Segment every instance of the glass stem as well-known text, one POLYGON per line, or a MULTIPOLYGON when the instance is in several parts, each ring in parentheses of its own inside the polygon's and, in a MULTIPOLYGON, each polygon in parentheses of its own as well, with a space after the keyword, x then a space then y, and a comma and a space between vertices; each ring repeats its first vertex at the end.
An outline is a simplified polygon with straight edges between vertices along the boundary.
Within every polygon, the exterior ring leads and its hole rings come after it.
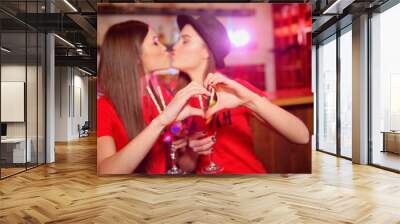
POLYGON ((172 163, 172 167, 175 168, 176 166, 176 152, 175 151, 171 149, 171 157, 172 161, 171 161, 172 163))
POLYGON ((213 162, 213 149, 211 149, 211 150, 208 156, 209 156, 209 161, 211 165, 213 162))

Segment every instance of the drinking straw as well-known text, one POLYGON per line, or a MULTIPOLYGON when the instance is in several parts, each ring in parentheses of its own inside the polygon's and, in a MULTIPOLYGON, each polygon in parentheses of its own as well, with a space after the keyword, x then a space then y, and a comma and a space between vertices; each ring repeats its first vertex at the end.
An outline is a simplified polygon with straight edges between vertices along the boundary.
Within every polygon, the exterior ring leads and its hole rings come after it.
POLYGON ((198 95, 199 103, 200 103, 200 107, 203 111, 205 109, 204 106, 203 102, 202 97, 201 95, 198 95))
POLYGON ((161 110, 162 111, 160 107, 160 106, 156 100, 156 99, 152 91, 148 85, 146 88, 152 100, 156 106, 159 113, 160 114, 161 114, 161 110))
POLYGON ((163 108, 164 111, 166 107, 166 104, 160 87, 158 84, 157 89, 157 90, 161 100, 163 108))

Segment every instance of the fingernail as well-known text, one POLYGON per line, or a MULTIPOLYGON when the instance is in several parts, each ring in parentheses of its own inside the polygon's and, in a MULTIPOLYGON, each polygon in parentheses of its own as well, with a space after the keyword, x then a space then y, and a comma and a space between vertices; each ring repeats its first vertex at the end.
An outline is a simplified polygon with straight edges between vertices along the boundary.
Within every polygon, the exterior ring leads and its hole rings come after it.
POLYGON ((216 138, 217 137, 213 136, 211 138, 213 142, 216 142, 216 138))

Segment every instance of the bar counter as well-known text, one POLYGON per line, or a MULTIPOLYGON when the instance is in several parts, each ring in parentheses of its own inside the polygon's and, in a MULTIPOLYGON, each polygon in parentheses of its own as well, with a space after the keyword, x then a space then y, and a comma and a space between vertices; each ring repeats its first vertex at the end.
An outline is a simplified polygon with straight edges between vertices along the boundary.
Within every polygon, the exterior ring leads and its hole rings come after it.
POLYGON ((268 98, 275 104, 280 106, 301 119, 305 123, 309 130, 310 134, 310 139, 309 143, 304 145, 292 143, 268 125, 261 124, 258 120, 254 118, 250 121, 253 131, 255 152, 257 156, 263 163, 269 173, 311 173, 311 137, 313 129, 313 95, 309 88, 306 89, 298 89, 270 92, 266 93, 268 98))

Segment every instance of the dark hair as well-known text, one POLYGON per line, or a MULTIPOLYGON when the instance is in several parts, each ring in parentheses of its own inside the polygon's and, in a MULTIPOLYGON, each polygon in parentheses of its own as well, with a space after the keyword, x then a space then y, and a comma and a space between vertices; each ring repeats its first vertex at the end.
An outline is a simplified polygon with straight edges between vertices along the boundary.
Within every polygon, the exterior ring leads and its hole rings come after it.
POLYGON ((143 86, 141 82, 145 74, 143 66, 140 57, 142 44, 148 32, 149 28, 147 24, 139 21, 128 21, 111 26, 106 33, 105 38, 100 51, 99 76, 99 85, 106 97, 110 99, 119 116, 121 117, 128 135, 129 139, 133 139, 137 135, 145 128, 142 106, 143 86))

